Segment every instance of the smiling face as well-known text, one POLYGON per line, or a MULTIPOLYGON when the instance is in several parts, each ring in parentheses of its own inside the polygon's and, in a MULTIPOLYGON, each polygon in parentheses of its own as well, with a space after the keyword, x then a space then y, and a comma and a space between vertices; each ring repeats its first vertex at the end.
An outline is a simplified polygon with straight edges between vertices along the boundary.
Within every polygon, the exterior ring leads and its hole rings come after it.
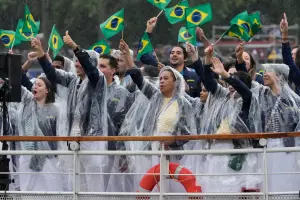
POLYGON ((263 79, 264 77, 264 85, 267 86, 271 87, 275 85, 277 80, 278 80, 278 78, 275 73, 276 72, 269 71, 265 71, 264 75, 263 79))
POLYGON ((52 67, 56 68, 57 69, 64 69, 64 67, 63 62, 59 61, 53 61, 52 63, 52 67))
POLYGON ((35 100, 40 101, 46 99, 49 92, 48 88, 46 86, 45 82, 41 79, 37 78, 34 85, 33 89, 33 93, 35 100))
POLYGON ((170 62, 172 66, 178 66, 184 64, 185 59, 184 56, 183 49, 179 47, 174 47, 171 52, 170 57, 170 62))
POLYGON ((243 55, 242 56, 246 66, 248 73, 251 68, 251 60, 250 56, 247 52, 243 52, 243 55))

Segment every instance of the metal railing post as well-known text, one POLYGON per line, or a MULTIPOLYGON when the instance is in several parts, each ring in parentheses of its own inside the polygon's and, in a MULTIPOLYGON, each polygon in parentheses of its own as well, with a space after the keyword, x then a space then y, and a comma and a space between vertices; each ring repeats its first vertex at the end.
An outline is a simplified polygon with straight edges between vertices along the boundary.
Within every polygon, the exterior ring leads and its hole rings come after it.
POLYGON ((162 151, 160 159, 160 191, 159 189, 160 195, 160 200, 164 200, 164 196, 163 193, 166 193, 166 176, 163 175, 166 174, 167 174, 169 169, 169 167, 166 157, 167 156, 163 154, 164 150, 164 145, 162 145, 162 151))
POLYGON ((268 200, 268 168, 267 153, 267 146, 264 146, 263 159, 263 168, 264 180, 263 185, 264 199, 267 200, 268 200))
POLYGON ((73 169, 74 167, 73 172, 73 198, 74 200, 78 200, 79 198, 78 199, 78 194, 80 190, 80 165, 78 153, 78 149, 74 149, 73 152, 74 152, 73 163, 73 169))

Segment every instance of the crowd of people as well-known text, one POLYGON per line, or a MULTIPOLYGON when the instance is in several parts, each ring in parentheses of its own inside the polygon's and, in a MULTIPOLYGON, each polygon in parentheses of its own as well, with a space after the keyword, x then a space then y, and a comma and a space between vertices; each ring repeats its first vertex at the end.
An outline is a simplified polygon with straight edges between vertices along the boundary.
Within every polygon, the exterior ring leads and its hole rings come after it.
MULTIPOLYGON (((203 134, 225 134, 265 132, 288 132, 299 131, 300 105, 300 68, 300 48, 292 50, 289 44, 287 19, 285 16, 280 23, 282 42, 282 54, 284 64, 263 64, 264 74, 257 73, 255 62, 251 54, 245 51, 242 43, 237 46, 234 55, 225 60, 220 59, 207 39, 202 29, 197 28, 197 38, 206 45, 203 61, 199 58, 197 48, 190 44, 172 46, 168 64, 159 62, 153 52, 141 56, 142 67, 137 67, 133 59, 133 53, 124 40, 120 41, 119 50, 112 50, 110 54, 99 54, 94 51, 81 49, 78 44, 74 42, 67 31, 63 38, 64 43, 74 51, 73 60, 59 55, 52 60, 44 51, 39 39, 33 38, 30 44, 35 51, 28 53, 28 59, 22 67, 22 103, 9 103, 10 122, 12 134, 23 136, 159 136, 203 134), (37 59, 44 73, 36 79, 30 80, 26 74, 33 60, 37 59), (192 65, 185 64, 188 59, 192 59, 192 65)), ((262 173, 263 159, 259 153, 230 155, 196 155, 192 156, 172 155, 168 157, 170 162, 177 163, 189 169, 195 174, 215 174, 230 173, 230 176, 197 176, 197 184, 202 187, 202 192, 237 192, 253 190, 258 191, 262 189, 262 175, 241 175, 241 173, 262 173)), ((159 163, 159 156, 131 156, 81 155, 80 159, 80 191, 99 192, 134 192, 139 189, 139 182, 147 170, 159 163)), ((9 190, 32 191, 71 191, 73 186, 73 158, 61 155, 22 155, 11 159, 12 171, 21 173, 13 176, 15 182, 9 190)), ((159 151, 163 149, 167 150, 236 149, 261 147, 257 140, 243 139, 229 140, 186 141, 134 142, 127 141, 107 142, 80 142, 80 150, 96 150, 109 151, 120 150, 133 151, 150 150, 159 151)), ((300 156, 296 153, 273 153, 268 156, 268 173, 300 171, 300 156)), ((300 189, 299 174, 268 175, 268 192, 296 191, 300 189)), ((25 150, 69 150, 68 142, 46 142, 30 141, 17 143, 10 148, 25 150)), ((268 139, 267 148, 282 147, 294 147, 300 145, 299 139, 295 138, 268 139)), ((147 22, 146 34, 154 38, 154 29, 158 18, 154 17, 147 22)), ((172 180, 168 183, 170 192, 181 192, 185 190, 172 180)))

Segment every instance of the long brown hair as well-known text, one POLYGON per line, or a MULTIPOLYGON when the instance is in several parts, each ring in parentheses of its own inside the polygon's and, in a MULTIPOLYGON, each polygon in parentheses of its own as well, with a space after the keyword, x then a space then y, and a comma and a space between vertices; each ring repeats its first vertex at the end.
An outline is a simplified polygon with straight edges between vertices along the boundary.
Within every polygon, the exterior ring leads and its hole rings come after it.
POLYGON ((45 83, 46 89, 47 87, 48 92, 45 103, 47 104, 50 103, 54 103, 55 101, 55 94, 54 89, 51 83, 47 78, 41 76, 37 78, 41 80, 45 83))

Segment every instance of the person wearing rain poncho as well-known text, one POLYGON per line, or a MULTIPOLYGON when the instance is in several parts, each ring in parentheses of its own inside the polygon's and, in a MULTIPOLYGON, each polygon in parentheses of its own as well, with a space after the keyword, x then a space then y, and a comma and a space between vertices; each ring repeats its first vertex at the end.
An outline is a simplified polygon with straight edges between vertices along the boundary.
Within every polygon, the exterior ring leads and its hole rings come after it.
MULTIPOLYGON (((138 87, 149 100, 150 104, 150 109, 143 115, 147 115, 147 120, 143 121, 141 132, 133 132, 129 129, 127 134, 145 136, 149 135, 153 136, 164 136, 190 134, 196 134, 196 128, 191 105, 184 97, 185 86, 183 77, 175 70, 170 67, 163 68, 160 72, 160 85, 159 89, 157 88, 144 78, 142 76, 140 69, 137 68, 129 55, 129 49, 126 43, 121 39, 120 46, 120 50, 125 56, 127 64, 127 72, 138 87)), ((126 143, 126 150, 161 150, 163 147, 168 150, 191 149, 192 142, 185 141, 163 141, 159 142, 130 142, 126 143)), ((152 156, 152 159, 146 158, 142 156, 137 156, 128 160, 130 170, 134 172, 144 173, 149 169, 159 163, 159 156, 152 156)), ((170 156, 170 162, 183 163, 184 157, 180 156, 170 156)), ((139 175, 134 178, 133 188, 138 189, 138 187, 141 176, 139 175)), ((135 119, 132 115, 131 123, 135 123, 135 119)), ((176 182, 171 180, 171 184, 176 182)), ((173 186, 171 190, 176 190, 173 186)), ((121 127, 125 129, 128 127, 121 127)))
MULTIPOLYGON (((106 89, 106 82, 103 73, 97 69, 98 59, 98 54, 93 51, 85 51, 75 44, 67 32, 64 40, 67 45, 73 48, 76 58, 74 63, 75 63, 77 75, 53 68, 44 53, 39 40, 35 39, 32 40, 32 46, 35 48, 39 55, 39 61, 47 78, 57 84, 59 84, 69 88, 69 91, 67 111, 69 127, 68 131, 68 135, 73 136, 107 136, 107 122, 106 89)), ((110 166, 107 166, 107 156, 93 156, 84 156, 80 157, 80 171, 84 173, 102 173, 110 166)), ((103 181, 103 175, 97 175, 82 175, 80 189, 84 191, 104 191, 105 187, 103 181)), ((80 150, 105 150, 106 142, 80 142, 80 150)), ((72 181, 65 184, 68 190, 71 189, 72 181)), ((72 165, 70 160, 66 160, 66 164, 72 165)), ((70 169, 74 168, 70 165, 70 169)))
MULTIPOLYGON (((260 106, 259 110, 255 110, 256 114, 256 118, 254 120, 258 132, 290 132, 299 131, 299 121, 300 113, 299 109, 300 105, 300 97, 288 86, 289 68, 286 64, 263 64, 263 68, 265 69, 264 80, 265 87, 262 87, 258 90, 253 90, 252 94, 258 98, 260 106)), ((268 192, 276 192, 299 191, 300 185, 300 176, 297 174, 273 174, 271 173, 294 172, 300 172, 300 158, 298 153, 292 152, 288 153, 282 152, 277 153, 270 153, 267 155, 268 165, 268 187, 268 192)), ((299 139, 291 137, 293 138, 289 138, 267 139, 267 148, 295 147, 300 145, 299 139)))
MULTIPOLYGON (((249 113, 250 108, 252 107, 251 103, 256 102, 252 96, 250 89, 251 87, 251 77, 247 74, 243 72, 239 72, 231 75, 225 71, 223 66, 219 59, 212 57, 213 48, 210 46, 205 51, 206 55, 205 60, 205 65, 203 71, 203 83, 205 87, 209 92, 209 96, 205 104, 202 123, 201 128, 201 133, 206 134, 218 134, 241 133, 251 132, 253 126, 251 122, 254 113, 249 113), (213 75, 212 70, 216 73, 221 74, 226 82, 228 83, 237 91, 231 95, 229 89, 218 84, 213 75), (211 62, 213 62, 213 66, 212 68, 211 62)), ((233 173, 236 174, 241 172, 254 173, 257 167, 257 156, 254 154, 239 154, 235 155, 208 155, 206 156, 204 172, 207 174, 233 173)), ((258 177, 252 176, 245 176, 237 175, 235 176, 208 176, 203 178, 204 184, 203 190, 206 192, 241 192, 242 188, 256 188, 261 181, 258 177)), ((251 141, 246 139, 244 140, 214 140, 208 141, 203 148, 210 149, 229 149, 252 148, 251 141)), ((200 165, 197 163, 196 167, 200 165)))
MULTIPOLYGON (((23 87, 22 86, 21 94, 22 98, 17 107, 16 104, 11 104, 14 106, 9 106, 11 121, 17 128, 18 135, 23 136, 56 136, 58 131, 57 125, 59 121, 58 108, 54 105, 55 99, 55 94, 52 85, 48 79, 44 77, 37 78, 34 85, 29 80, 24 72, 22 79, 22 85, 32 85, 32 92, 23 87)), ((56 155, 21 155, 18 159, 17 171, 21 173, 18 177, 21 191, 63 191, 63 179, 61 175, 56 173, 62 172, 57 165, 58 161, 56 155), (42 174, 46 172, 48 174, 42 174)), ((26 142, 20 142, 20 146, 21 150, 58 150, 57 142, 48 142, 28 141, 26 142)))

